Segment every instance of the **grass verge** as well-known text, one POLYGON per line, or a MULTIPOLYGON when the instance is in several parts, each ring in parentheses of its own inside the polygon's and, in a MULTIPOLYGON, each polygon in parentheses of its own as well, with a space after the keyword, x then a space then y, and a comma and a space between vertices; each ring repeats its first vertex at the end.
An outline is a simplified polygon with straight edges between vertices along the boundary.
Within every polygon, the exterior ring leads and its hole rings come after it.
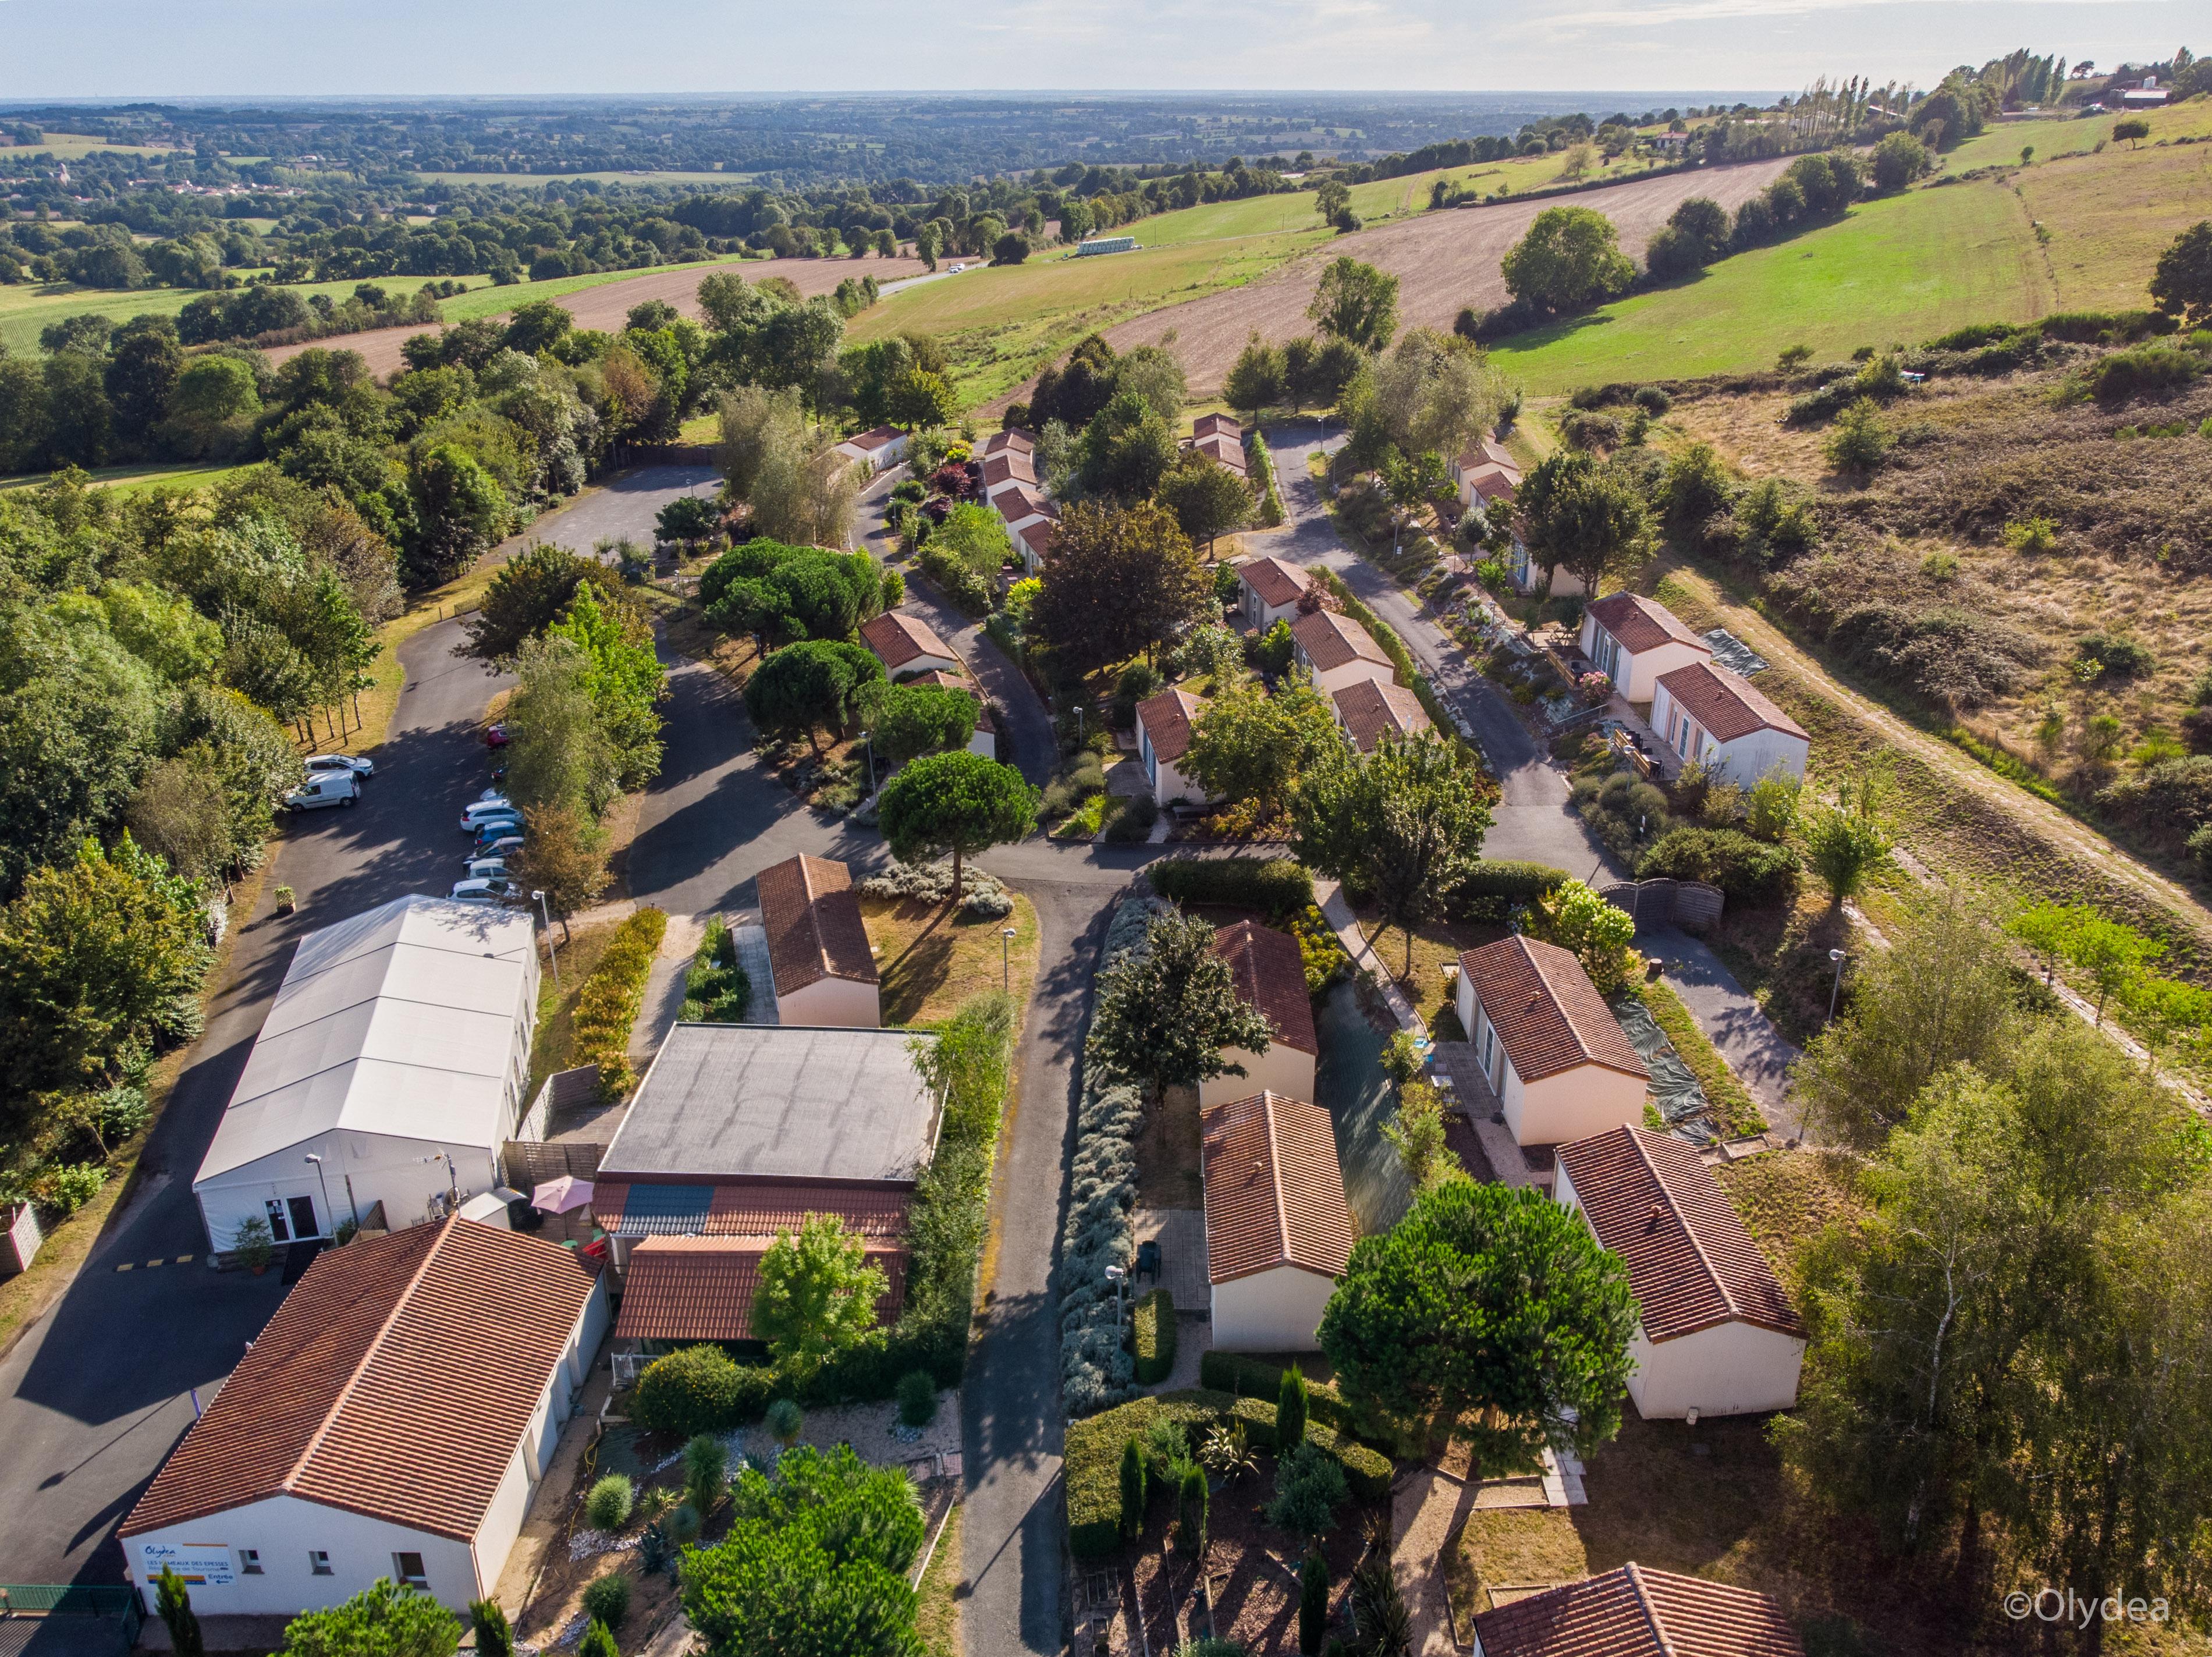
POLYGON ((1034 906, 1020 893, 1011 893, 1015 909, 1004 919, 971 916, 915 899, 861 899, 863 916, 881 974, 882 1018, 885 1026, 938 1024, 976 995, 1006 988, 1025 1008, 1038 967, 1041 948, 1039 926, 1034 906), (1000 935, 1008 925, 1016 930, 1010 947, 1000 935))
POLYGON ((963 1506, 957 1503, 947 1515, 933 1556, 919 1587, 915 1627, 928 1657, 959 1657, 963 1650, 959 1601, 964 1587, 960 1572, 963 1506))

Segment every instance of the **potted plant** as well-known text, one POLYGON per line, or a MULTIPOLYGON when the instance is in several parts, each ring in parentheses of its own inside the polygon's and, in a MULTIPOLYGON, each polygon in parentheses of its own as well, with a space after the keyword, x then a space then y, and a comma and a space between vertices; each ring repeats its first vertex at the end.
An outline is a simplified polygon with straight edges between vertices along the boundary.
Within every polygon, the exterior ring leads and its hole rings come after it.
POLYGON ((242 1221, 234 1230, 231 1240, 231 1252, 254 1276, 263 1275, 272 1262, 275 1255, 275 1243, 269 1221, 257 1215, 242 1221))
POLYGON ((281 885, 276 889, 274 896, 276 913, 287 915, 294 913, 296 906, 296 895, 294 888, 288 885, 281 885))

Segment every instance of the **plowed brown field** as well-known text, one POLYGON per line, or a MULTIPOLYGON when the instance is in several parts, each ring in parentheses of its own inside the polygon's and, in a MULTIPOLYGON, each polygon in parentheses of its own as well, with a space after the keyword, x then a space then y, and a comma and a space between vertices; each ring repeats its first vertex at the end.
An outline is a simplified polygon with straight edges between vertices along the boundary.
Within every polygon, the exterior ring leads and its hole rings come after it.
POLYGON ((1213 396, 1251 331, 1278 341, 1310 330, 1306 311, 1326 261, 1346 253, 1400 277, 1400 326, 1449 328, 1462 307, 1493 308, 1506 300, 1500 261, 1545 208, 1565 204, 1593 208, 1613 221, 1624 251, 1640 255, 1653 233, 1681 201, 1707 196, 1731 210, 1758 192, 1786 167, 1786 159, 1632 182, 1568 197, 1431 212, 1338 238, 1256 282, 1170 307, 1115 326, 1106 336, 1117 350, 1142 344, 1160 344, 1170 332, 1194 397, 1213 396))
MULTIPOLYGON (((556 302, 571 313, 578 327, 617 332, 630 308, 648 300, 663 300, 695 320, 700 314, 696 297, 699 283, 708 274, 733 271, 753 282, 770 275, 789 278, 807 298, 830 293, 847 277, 872 275, 880 283, 926 273, 926 268, 917 259, 793 259, 736 264, 702 264, 605 283, 554 296, 556 302)), ((380 379, 402 369, 401 343, 427 329, 414 325, 334 337, 308 343, 317 347, 358 351, 380 379)), ((266 356, 276 364, 309 347, 302 344, 272 348, 266 356)))

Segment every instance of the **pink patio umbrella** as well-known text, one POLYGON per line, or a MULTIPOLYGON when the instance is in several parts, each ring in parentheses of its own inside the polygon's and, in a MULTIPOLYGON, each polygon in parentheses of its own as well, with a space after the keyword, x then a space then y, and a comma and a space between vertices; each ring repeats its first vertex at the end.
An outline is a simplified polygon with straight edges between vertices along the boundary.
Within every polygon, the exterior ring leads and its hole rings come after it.
POLYGON ((532 1206, 544 1213, 558 1215, 583 1207, 592 1200, 594 1185, 590 1181, 565 1175, 537 1186, 532 1197, 532 1206))

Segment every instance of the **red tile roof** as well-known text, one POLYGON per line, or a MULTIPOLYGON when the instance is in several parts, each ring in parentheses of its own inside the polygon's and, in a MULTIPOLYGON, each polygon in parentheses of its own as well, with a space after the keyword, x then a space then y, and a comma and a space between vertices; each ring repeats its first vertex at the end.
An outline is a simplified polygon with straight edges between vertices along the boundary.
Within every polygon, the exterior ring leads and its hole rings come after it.
MULTIPOLYGON (((708 1209, 696 1234, 682 1231, 665 1234, 751 1237, 772 1236, 780 1230, 797 1229, 809 1213, 834 1214, 850 1229, 873 1239, 903 1236, 912 1192, 902 1190, 739 1180, 714 1185, 708 1209)), ((623 1222, 630 1191, 629 1181, 595 1182, 591 1209, 594 1220, 604 1230, 615 1234, 623 1222)))
POLYGON ((1474 467, 1463 469, 1462 480, 1484 502, 1510 498, 1516 490, 1521 480, 1520 473, 1510 468, 1486 462, 1474 467))
POLYGON ((1390 660, 1362 624, 1331 610, 1317 610, 1299 618, 1292 625, 1293 637, 1316 673, 1328 672, 1360 660, 1390 666, 1390 660))
POLYGON ((975 700, 977 708, 976 729, 984 732, 994 731, 988 703, 982 699, 973 683, 940 669, 933 669, 906 681, 910 684, 934 688, 954 690, 964 692, 975 700))
POLYGON ((926 623, 900 612, 886 612, 864 622, 860 630, 862 640, 883 661, 891 673, 926 655, 958 661, 957 655, 926 623))
MULTIPOLYGON (((773 1238, 663 1237, 641 1239, 632 1248, 626 1271, 623 1304, 612 1332, 617 1338, 686 1341, 730 1341, 754 1339, 750 1318, 758 1284, 760 1264, 773 1238)), ((902 1247, 872 1242, 865 1246, 866 1259, 884 1270, 887 1288, 877 1303, 878 1322, 887 1325, 896 1319, 902 1300, 905 1255, 902 1247)))
POLYGON ((1475 1638, 1486 1657, 1803 1657, 1803 1648, 1781 1609, 1765 1594, 1697 1578, 1646 1569, 1632 1563, 1612 1571, 1482 1613, 1474 1618, 1475 1638))
POLYGON ((1218 433, 1224 433, 1241 440, 1243 434, 1241 423, 1231 415, 1216 412, 1198 417, 1194 422, 1193 430, 1195 436, 1201 437, 1218 433))
POLYGON ((1179 688, 1169 688, 1136 704, 1135 715, 1149 738, 1155 758, 1170 764, 1182 758, 1190 746, 1195 722, 1206 705, 1205 700, 1179 688))
POLYGON ((1340 718, 1355 745, 1362 752, 1370 752, 1385 739, 1404 739, 1431 728, 1432 723, 1416 694, 1408 688, 1362 679, 1334 692, 1333 698, 1340 718))
POLYGON ((1486 466, 1494 466, 1510 474, 1516 484, 1521 476, 1519 465, 1506 448, 1492 438, 1485 437, 1462 453, 1455 462, 1464 475, 1486 466))
POLYGON ((1656 683, 1666 689, 1673 700, 1718 741, 1727 742, 1762 729, 1777 730, 1809 741, 1809 734, 1745 679, 1706 662, 1696 662, 1661 675, 1656 683))
POLYGON ((1268 554, 1247 559, 1236 565, 1239 578, 1258 595, 1262 603, 1272 609, 1292 605, 1312 587, 1312 577, 1301 567, 1268 554))
POLYGON ((759 871, 756 880, 776 994, 787 995, 829 978, 875 985, 880 980, 847 864, 801 854, 759 871))
POLYGON ((905 436, 898 428, 884 425, 863 432, 846 440, 845 444, 872 453, 889 446, 905 436))
POLYGON ((475 1536, 559 1364, 594 1286, 572 1252, 537 1239, 457 1219, 356 1241, 318 1256, 121 1526, 126 1537, 206 1517, 283 1494, 460 1539, 475 1536))
POLYGON ((1025 518, 1042 514, 1049 516, 1056 515, 1048 503, 1039 500, 1019 484, 1002 490, 993 498, 993 504, 1008 525, 1018 524, 1025 518))
POLYGON ((1206 455, 1226 469, 1241 477, 1246 475, 1248 464, 1242 443, 1231 435, 1208 435, 1195 438, 1189 446, 1195 451, 1206 455))
POLYGON ((1300 947, 1295 937, 1247 920, 1216 931, 1213 951, 1229 963, 1239 997, 1267 1015, 1276 1042, 1318 1057, 1318 1043, 1300 947))
POLYGON ((1053 550, 1055 534, 1055 525, 1050 518, 1045 518, 1012 532, 1039 561, 1048 558, 1053 550))
POLYGON ((1358 1233, 1346 1201, 1330 1115, 1317 1106, 1267 1092, 1202 1111, 1202 1173, 1210 1282, 1218 1284, 1280 1266, 1291 1266, 1334 1278, 1344 1273, 1358 1233))
POLYGON ((1626 649, 1632 653, 1654 649, 1670 642, 1686 645, 1710 657, 1711 645, 1656 601, 1632 593, 1619 592, 1589 604, 1586 612, 1626 649))
POLYGON ((1574 954, 1562 947, 1516 934, 1460 955, 1460 967, 1498 1033, 1516 1073, 1527 1083, 1590 1063, 1644 1078, 1650 1071, 1574 954))
POLYGON ((986 456, 982 463, 982 482, 987 490, 1010 481, 1034 488, 1037 481, 1029 454, 1018 450, 986 456))
POLYGON ((1626 1263, 1645 1334, 1654 1343, 1737 1320, 1797 1337, 1807 1331, 1767 1261, 1698 1151, 1677 1137, 1626 1126, 1559 1147, 1556 1154, 1599 1241, 1626 1263))
POLYGON ((1034 454, 1035 441, 1031 435, 1023 430, 1002 430, 992 434, 984 441, 980 453, 987 458, 1003 453, 1018 453, 1024 455, 1034 454))

